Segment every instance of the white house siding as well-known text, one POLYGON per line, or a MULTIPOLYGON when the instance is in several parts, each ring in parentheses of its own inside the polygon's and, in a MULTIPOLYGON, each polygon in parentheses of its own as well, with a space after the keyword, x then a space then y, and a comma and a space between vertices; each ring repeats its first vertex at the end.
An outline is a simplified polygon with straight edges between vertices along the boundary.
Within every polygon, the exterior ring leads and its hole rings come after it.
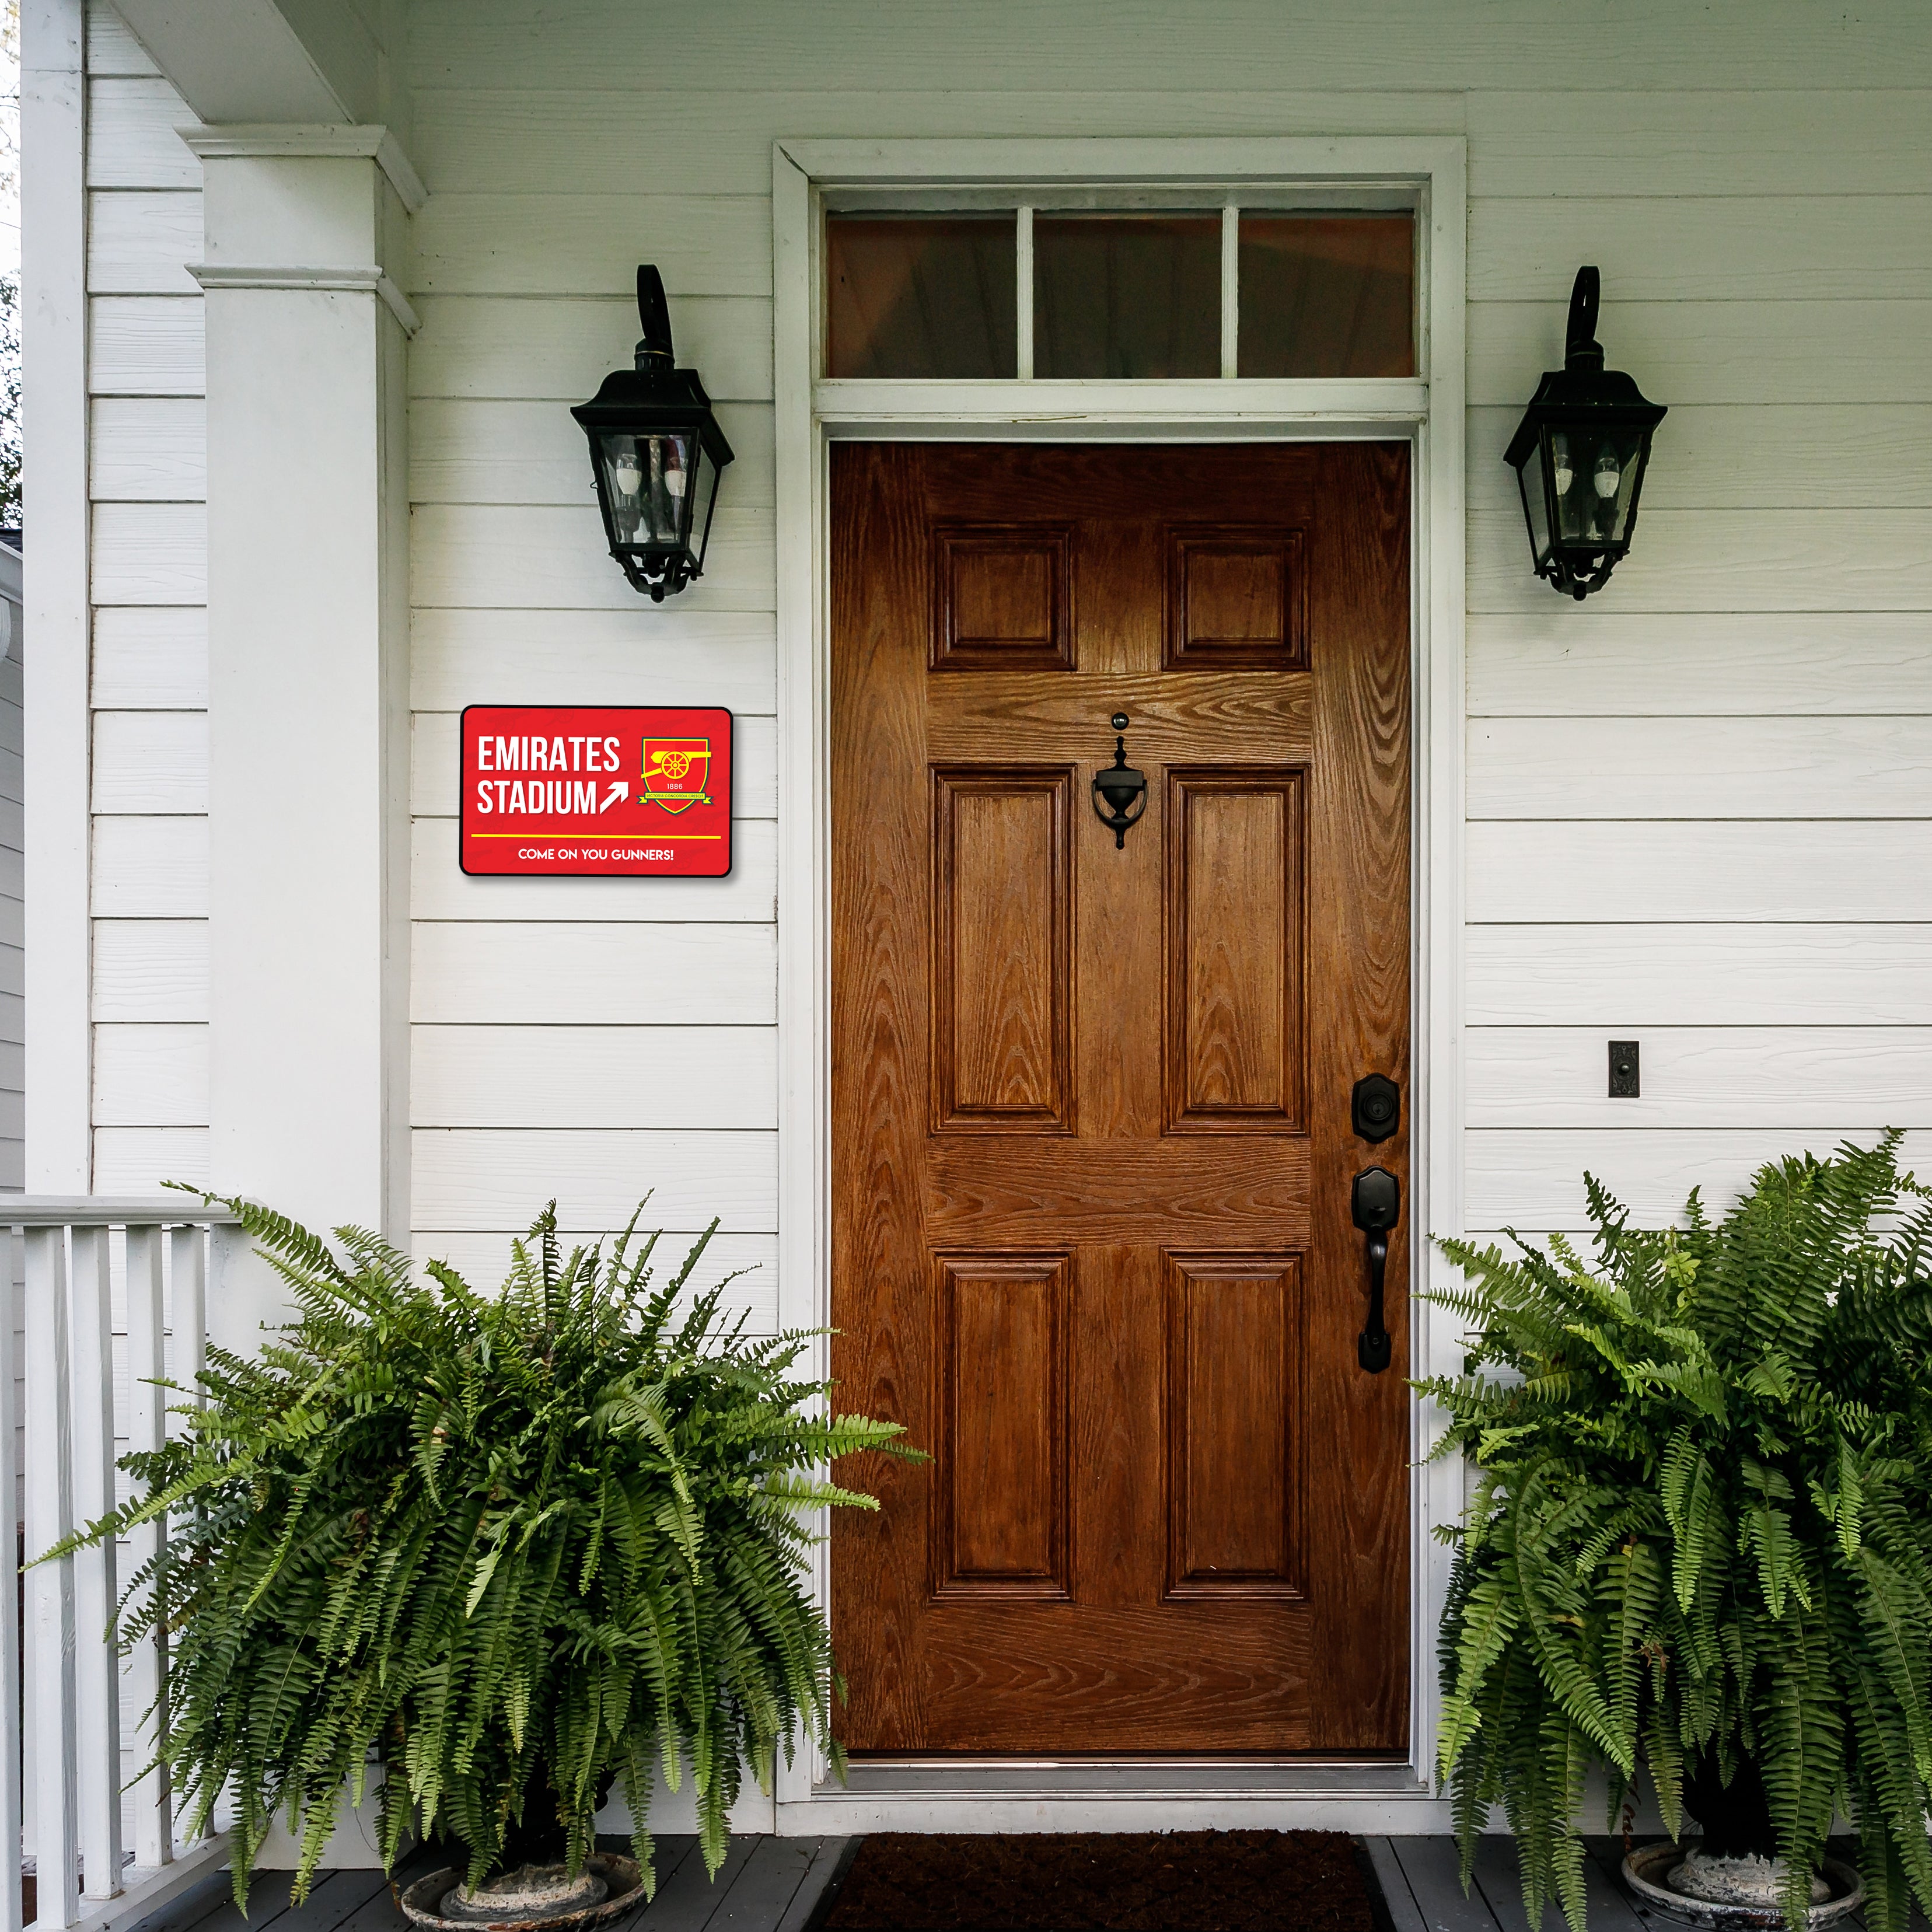
POLYGON ((20 558, 10 550, 0 548, 0 628, 5 642, 0 652, 0 964, 4 964, 4 980, 0 980, 0 1192, 24 1190, 24 1006, 22 985, 24 951, 22 576, 20 558))
POLYGON ((90 473, 92 506, 92 824, 94 1187, 99 1193, 151 1194, 163 1179, 200 1180, 206 1172, 208 1076, 205 452, 202 297, 184 267, 203 253, 200 164, 176 134, 196 118, 128 32, 108 0, 90 0, 87 12, 90 473))
MULTIPOLYGON (((1888 1122, 1932 1127, 1932 886, 1922 856, 1932 806, 1932 94, 1890 84, 1925 74, 1932 39, 1922 9, 1864 9, 1854 22, 1798 3, 1734 7, 1698 16, 1661 0, 1606 11, 1383 3, 1298 20, 1259 0, 1144 13, 1062 3, 1050 8, 722 5, 646 35, 614 4, 422 0, 412 10, 412 154, 432 194, 405 272, 424 326, 410 349, 416 732, 413 1116, 418 1245, 488 1270, 508 1231, 553 1192, 573 1228, 604 1226, 647 1186, 653 1216, 684 1229, 721 1214, 721 1256, 764 1263, 753 1305, 768 1310, 776 1198, 770 142, 829 134, 1465 132, 1471 168, 1466 1110, 1472 1225, 1572 1222, 1589 1165, 1650 1210, 1673 1206, 1694 1179, 1722 1190, 1764 1155, 1888 1122), (724 702, 740 715, 739 862, 730 880, 676 884, 467 880, 454 861, 454 722, 464 704, 516 702, 724 702), (672 293, 681 356, 708 382, 738 452, 704 583, 660 611, 636 600, 602 554, 578 434, 565 406, 628 357, 632 266, 654 260, 672 293), (1518 513, 1498 460, 1535 374, 1560 354, 1564 299, 1578 261, 1604 272, 1611 358, 1672 412, 1660 433, 1633 558, 1582 608, 1528 577, 1518 513), (1645 1099, 1607 1101, 1604 1042, 1643 1042, 1645 1099)), ((89 8, 90 362, 94 508, 94 1186, 123 1192, 202 1171, 206 1103, 200 299, 182 266, 201 248, 197 166, 172 130, 193 118, 102 0, 89 8)))
POLYGON ((1895 87, 1932 74, 1932 23, 1908 0, 1838 18, 1797 0, 1688 12, 1671 0, 1585 9, 1379 0, 1352 9, 1252 0, 1162 5, 710 5, 646 33, 616 4, 422 0, 412 9, 416 159, 430 188, 409 288, 424 325, 411 350, 416 734, 415 1217, 422 1245, 484 1262, 530 1207, 556 1192, 572 1227, 602 1227, 655 1184, 654 1213, 682 1228, 721 1214, 737 1255, 770 1255, 775 1192, 770 143, 778 136, 1465 132, 1470 160, 1466 1106, 1468 1225, 1574 1226, 1586 1166, 1660 1215, 1697 1181, 1721 1196, 1765 1156, 1890 1124, 1932 1127, 1932 874, 1923 862, 1932 758, 1932 94, 1895 87), (466 880, 454 856, 454 715, 472 701, 725 703, 741 715, 739 869, 722 884, 466 880), (637 600, 603 554, 579 433, 565 411, 630 354, 634 263, 656 262, 670 290, 680 358, 702 369, 737 451, 704 584, 659 610, 637 600), (1604 270, 1603 340, 1671 414, 1660 434, 1635 552, 1607 592, 1579 608, 1534 581, 1501 449, 1540 370, 1558 362, 1570 278, 1581 260, 1604 270), (1644 1099, 1604 1097, 1609 1038, 1642 1041, 1644 1099))

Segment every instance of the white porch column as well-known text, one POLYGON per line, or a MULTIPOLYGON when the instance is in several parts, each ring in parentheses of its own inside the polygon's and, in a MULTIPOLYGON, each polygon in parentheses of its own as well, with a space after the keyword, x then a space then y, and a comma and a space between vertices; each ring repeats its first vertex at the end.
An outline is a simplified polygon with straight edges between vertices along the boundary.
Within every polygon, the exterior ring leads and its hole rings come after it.
MULTIPOLYGON (((386 272, 422 189, 381 128, 273 126, 214 128, 185 137, 204 161, 206 260, 194 270, 206 295, 211 878, 212 1186, 261 1199, 320 1230, 350 1222, 403 1239, 407 1223, 407 733, 404 331, 415 320, 386 272)), ((249 1349, 281 1304, 267 1271, 220 1256, 209 1294, 210 1334, 229 1346, 249 1349)))

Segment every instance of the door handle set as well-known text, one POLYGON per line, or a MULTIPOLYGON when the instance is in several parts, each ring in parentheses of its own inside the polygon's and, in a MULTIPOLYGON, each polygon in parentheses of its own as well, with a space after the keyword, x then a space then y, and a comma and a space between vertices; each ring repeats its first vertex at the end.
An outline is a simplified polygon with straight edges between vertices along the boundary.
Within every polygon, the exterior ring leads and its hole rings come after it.
MULTIPOLYGON (((1366 1322, 1358 1339, 1358 1360, 1364 1372, 1378 1374, 1389 1368, 1393 1346, 1384 1323, 1384 1284, 1389 1234, 1400 1220, 1401 1192, 1397 1178, 1377 1164, 1359 1172, 1352 1184, 1351 1206, 1354 1226, 1364 1234, 1370 1304, 1366 1322)), ((1352 1093, 1352 1127, 1357 1137, 1376 1145, 1395 1135, 1400 1124, 1400 1091, 1394 1080, 1377 1072, 1357 1081, 1352 1093)))
POLYGON ((1392 1342, 1384 1325, 1384 1298, 1388 1235, 1400 1218, 1400 1189, 1396 1177, 1377 1165, 1359 1172, 1353 1184, 1352 1207, 1354 1226, 1364 1232, 1370 1282, 1370 1309, 1366 1322, 1358 1340, 1359 1365, 1366 1373, 1379 1373, 1390 1366, 1392 1342))

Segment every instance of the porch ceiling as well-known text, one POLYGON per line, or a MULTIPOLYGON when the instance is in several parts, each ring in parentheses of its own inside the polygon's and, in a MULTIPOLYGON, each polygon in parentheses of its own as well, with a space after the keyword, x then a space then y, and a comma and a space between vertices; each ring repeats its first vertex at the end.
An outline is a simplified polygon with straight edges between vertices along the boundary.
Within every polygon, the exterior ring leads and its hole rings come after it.
POLYGON ((127 25, 198 116, 208 123, 292 122, 308 124, 380 121, 382 46, 362 14, 346 0, 116 0, 127 25))

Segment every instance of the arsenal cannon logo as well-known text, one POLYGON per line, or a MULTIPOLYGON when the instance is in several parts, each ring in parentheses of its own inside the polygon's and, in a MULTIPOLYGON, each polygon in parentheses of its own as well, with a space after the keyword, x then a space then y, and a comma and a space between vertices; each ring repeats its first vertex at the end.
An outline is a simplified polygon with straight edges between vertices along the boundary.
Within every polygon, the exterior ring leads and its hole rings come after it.
POLYGON ((710 759, 710 740, 700 737, 662 738, 647 736, 643 740, 643 792, 639 802, 657 806, 673 814, 681 813, 694 804, 710 802, 707 787, 710 759))

